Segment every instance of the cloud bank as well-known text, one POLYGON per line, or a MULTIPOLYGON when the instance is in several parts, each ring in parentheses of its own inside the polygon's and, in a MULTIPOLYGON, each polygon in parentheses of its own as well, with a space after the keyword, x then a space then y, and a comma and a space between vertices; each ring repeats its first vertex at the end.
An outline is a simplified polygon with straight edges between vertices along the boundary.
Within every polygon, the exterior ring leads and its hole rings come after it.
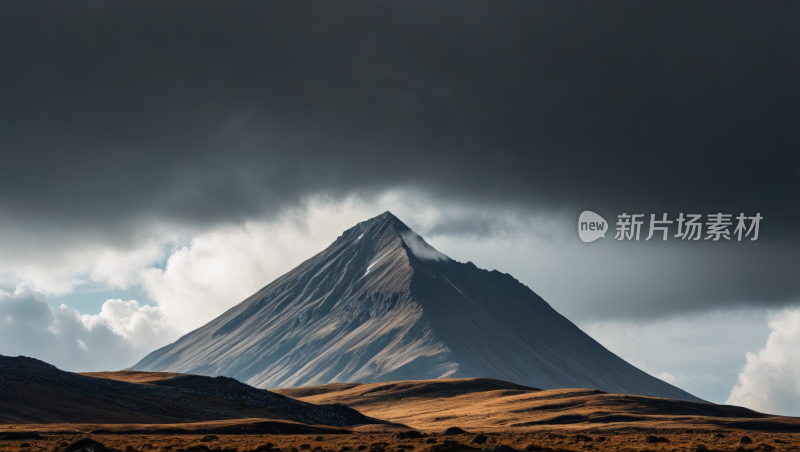
POLYGON ((117 370, 131 365, 175 334, 165 323, 157 307, 142 306, 136 301, 109 300, 104 304, 101 312, 96 315, 83 315, 63 305, 55 310, 49 307, 43 294, 34 291, 22 283, 11 293, 0 291, 0 354, 12 356, 22 355, 35 357, 62 368, 77 371, 117 370))

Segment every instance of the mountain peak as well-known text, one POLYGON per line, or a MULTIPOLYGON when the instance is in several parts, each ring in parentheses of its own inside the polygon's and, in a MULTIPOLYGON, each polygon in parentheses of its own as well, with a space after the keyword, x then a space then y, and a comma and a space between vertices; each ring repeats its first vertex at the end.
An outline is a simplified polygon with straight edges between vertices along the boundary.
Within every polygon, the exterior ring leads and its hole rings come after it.
POLYGON ((377 216, 359 223, 343 233, 342 239, 359 241, 366 235, 371 236, 375 242, 382 243, 389 242, 391 238, 398 237, 410 252, 410 255, 421 260, 433 260, 446 261, 450 258, 436 249, 389 211, 387 211, 377 216))
POLYGON ((389 211, 387 211, 379 215, 364 221, 360 222, 351 228, 345 231, 342 235, 343 238, 349 238, 354 235, 360 235, 368 231, 376 232, 387 226, 392 227, 399 234, 405 230, 409 230, 411 229, 389 211))
POLYGON ((260 388, 301 386, 341 382, 373 382, 414 379, 490 377, 538 388, 590 388, 613 392, 693 400, 700 400, 634 367, 601 346, 512 276, 451 260, 388 211, 348 229, 334 243, 206 325, 147 356, 131 369, 231 376, 260 388))

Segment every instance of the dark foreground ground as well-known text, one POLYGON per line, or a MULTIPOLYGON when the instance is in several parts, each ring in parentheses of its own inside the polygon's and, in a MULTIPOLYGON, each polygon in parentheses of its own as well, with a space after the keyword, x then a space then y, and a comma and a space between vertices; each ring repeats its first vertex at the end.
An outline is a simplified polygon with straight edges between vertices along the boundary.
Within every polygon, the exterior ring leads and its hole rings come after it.
POLYGON ((92 434, 73 432, 41 432, 39 439, 0 439, 0 449, 8 451, 57 451, 68 452, 79 450, 98 452, 105 450, 152 452, 195 452, 218 451, 254 452, 349 451, 382 452, 454 452, 460 450, 475 450, 510 452, 506 447, 520 451, 697 451, 800 451, 800 434, 794 433, 737 431, 728 429, 694 431, 690 432, 674 430, 635 431, 631 430, 609 431, 550 429, 522 430, 517 429, 482 433, 478 431, 454 435, 443 435, 439 432, 423 433, 422 438, 406 438, 402 430, 386 433, 365 431, 342 434, 311 435, 207 434, 92 434), (87 441, 80 443, 86 437, 101 444, 95 445, 87 441))
POLYGON ((144 372, 112 372, 78 375, 63 372, 31 359, 7 360, 0 389, 0 451, 21 452, 391 452, 636 451, 699 452, 719 451, 758 452, 800 451, 800 418, 770 415, 739 407, 610 393, 588 389, 541 390, 492 379, 419 380, 368 384, 338 384, 267 391, 254 389, 230 379, 144 372))

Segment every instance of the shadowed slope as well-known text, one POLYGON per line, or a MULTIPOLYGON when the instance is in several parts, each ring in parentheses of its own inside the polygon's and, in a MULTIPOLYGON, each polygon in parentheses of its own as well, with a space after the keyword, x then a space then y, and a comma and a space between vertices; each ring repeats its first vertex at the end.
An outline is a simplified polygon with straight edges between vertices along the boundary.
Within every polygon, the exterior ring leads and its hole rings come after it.
POLYGON ((397 381, 374 384, 330 384, 326 385, 275 389, 272 392, 300 399, 318 400, 345 398, 351 404, 365 403, 369 404, 380 403, 389 403, 415 397, 424 397, 443 398, 488 391, 508 390, 515 391, 535 392, 540 390, 519 385, 499 380, 483 378, 473 378, 471 379, 449 379, 397 381))
POLYGON ((97 373, 104 377, 98 378, 62 371, 53 366, 33 358, 21 357, 13 358, 0 355, 0 423, 181 423, 231 419, 250 419, 254 418, 338 426, 377 423, 354 410, 340 405, 317 405, 301 402, 269 391, 257 389, 226 377, 215 378, 193 375, 174 375, 168 378, 162 375, 124 373, 116 376, 111 372, 97 373), (130 380, 148 381, 144 384, 129 383, 130 380))

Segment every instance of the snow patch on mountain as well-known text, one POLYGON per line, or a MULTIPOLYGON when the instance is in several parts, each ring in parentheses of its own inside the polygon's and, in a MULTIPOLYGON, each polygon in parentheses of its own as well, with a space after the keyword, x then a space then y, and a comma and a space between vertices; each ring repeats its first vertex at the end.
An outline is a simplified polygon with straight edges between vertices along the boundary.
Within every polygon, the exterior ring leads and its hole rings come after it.
POLYGON ((463 292, 448 279, 445 277, 444 277, 447 282, 452 286, 460 293, 463 295, 463 292))
POLYGON ((391 249, 384 252, 377 257, 372 262, 368 267, 364 275, 364 277, 368 275, 372 267, 379 263, 390 254, 392 250, 391 249))

